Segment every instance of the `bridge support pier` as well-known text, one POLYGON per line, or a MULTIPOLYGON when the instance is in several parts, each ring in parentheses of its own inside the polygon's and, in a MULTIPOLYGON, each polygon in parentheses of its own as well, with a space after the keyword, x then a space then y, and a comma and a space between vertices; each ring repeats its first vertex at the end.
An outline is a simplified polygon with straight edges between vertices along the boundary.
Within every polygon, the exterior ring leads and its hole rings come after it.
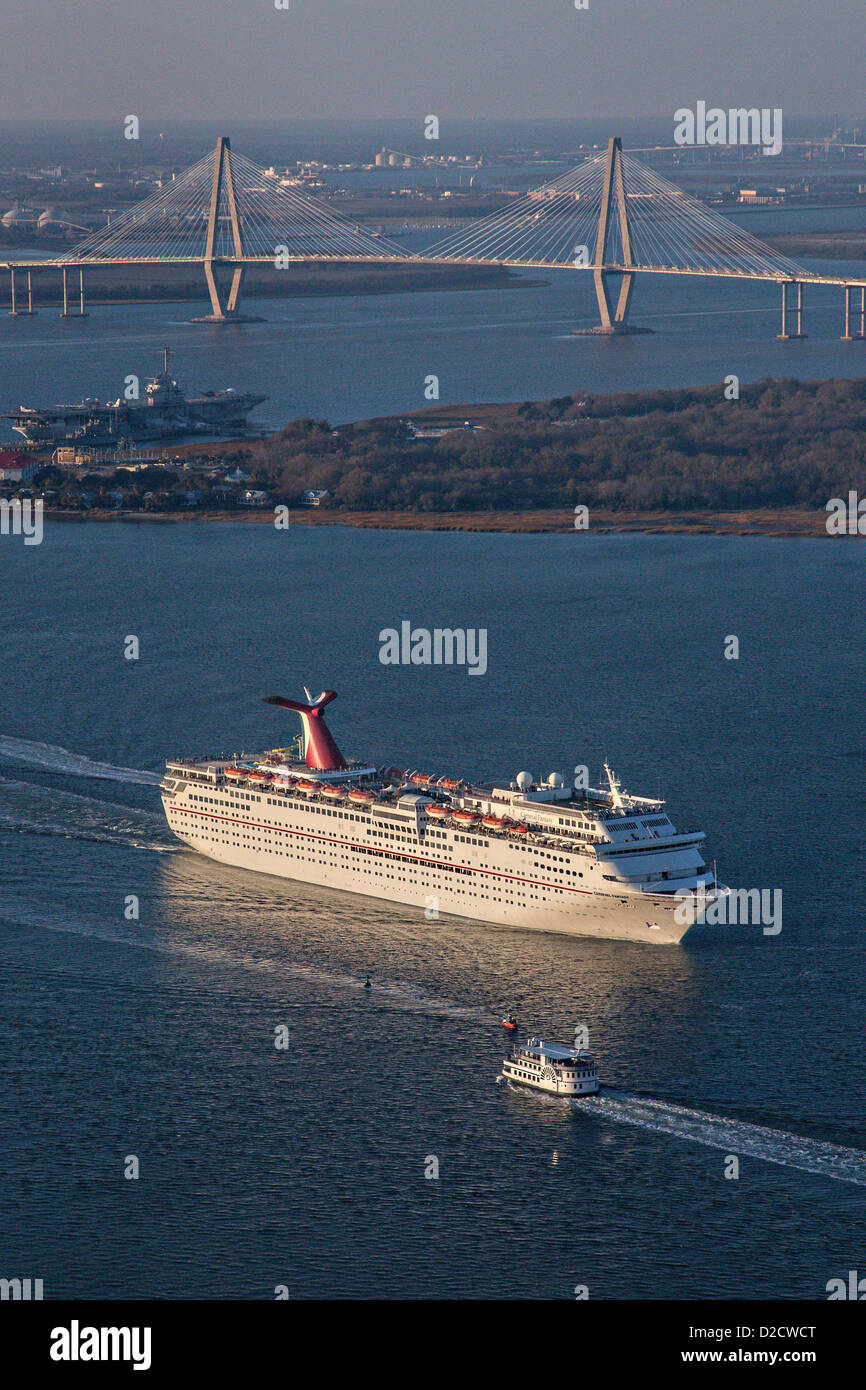
POLYGON ((652 330, 637 328, 628 323, 628 315, 635 276, 629 273, 622 273, 616 307, 613 306, 607 282, 610 272, 601 267, 595 267, 594 272, 594 282, 599 312, 600 324, 592 329, 582 331, 597 335, 611 335, 647 332, 652 330))
POLYGON ((860 287, 860 306, 859 310, 860 326, 859 332, 851 332, 851 293, 855 286, 844 285, 844 330, 841 341, 863 340, 866 336, 866 287, 860 287))
POLYGON ((32 274, 31 270, 27 270, 27 309, 18 308, 16 288, 15 270, 14 266, 10 266, 11 288, 11 306, 9 312, 9 316, 32 316, 35 312, 33 307, 32 274))
POLYGON ((83 317, 87 316, 85 304, 85 293, 83 267, 79 271, 79 309, 75 310, 70 308, 67 266, 64 266, 62 270, 63 294, 63 309, 60 317, 83 317))
POLYGON ((226 305, 226 312, 230 315, 236 314, 240 299, 240 293, 244 275, 244 266, 235 266, 233 272, 226 305))
POLYGON ((213 312, 208 318, 213 321, 225 321, 226 317, 220 294, 220 290, 215 277, 212 261, 204 260, 204 274, 213 312))
POLYGON ((781 286, 781 331, 777 336, 780 340, 799 339, 807 336, 803 331, 803 282, 782 281, 781 286), (796 303, 793 307, 795 322, 794 331, 788 333, 788 288, 790 284, 796 284, 796 303))

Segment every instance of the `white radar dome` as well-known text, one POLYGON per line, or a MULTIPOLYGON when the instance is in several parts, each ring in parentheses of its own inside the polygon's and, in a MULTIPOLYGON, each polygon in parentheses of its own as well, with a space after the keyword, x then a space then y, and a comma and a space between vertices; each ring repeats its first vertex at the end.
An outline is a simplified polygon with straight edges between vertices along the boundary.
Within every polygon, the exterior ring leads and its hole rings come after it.
POLYGON ((521 790, 526 791, 531 789, 533 782, 533 778, 531 773, 527 771, 520 771, 516 777, 516 781, 517 787, 521 790))
POLYGON ((559 788, 563 786, 563 777, 561 773, 557 772, 552 772, 547 779, 547 785, 552 788, 559 788))

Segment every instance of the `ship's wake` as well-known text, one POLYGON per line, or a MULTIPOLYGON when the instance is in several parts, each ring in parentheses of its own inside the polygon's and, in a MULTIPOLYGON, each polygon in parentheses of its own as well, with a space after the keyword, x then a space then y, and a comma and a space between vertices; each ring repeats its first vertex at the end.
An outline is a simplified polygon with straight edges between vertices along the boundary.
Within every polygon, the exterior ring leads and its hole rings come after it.
POLYGON ((120 805, 57 789, 0 778, 0 831, 7 834, 26 834, 119 845, 166 854, 180 849, 180 845, 170 837, 162 816, 142 809, 120 805))
POLYGON ((727 1153, 756 1158, 825 1177, 866 1187, 866 1152, 796 1135, 783 1131, 624 1092, 611 1091, 572 1102, 575 1109, 602 1119, 623 1123, 723 1150, 727 1153))
POLYGON ((0 758, 49 771, 75 776, 145 785, 158 785, 161 780, 161 773, 129 768, 87 758, 55 745, 0 735, 0 758))

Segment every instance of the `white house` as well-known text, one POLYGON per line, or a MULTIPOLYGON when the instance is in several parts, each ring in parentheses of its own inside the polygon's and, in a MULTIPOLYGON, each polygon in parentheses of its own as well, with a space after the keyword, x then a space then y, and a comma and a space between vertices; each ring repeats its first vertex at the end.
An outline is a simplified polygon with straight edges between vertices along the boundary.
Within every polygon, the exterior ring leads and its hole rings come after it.
POLYGON ((23 453, 5 450, 0 450, 0 483, 6 483, 16 485, 29 483, 35 476, 39 467, 38 463, 29 456, 23 453))

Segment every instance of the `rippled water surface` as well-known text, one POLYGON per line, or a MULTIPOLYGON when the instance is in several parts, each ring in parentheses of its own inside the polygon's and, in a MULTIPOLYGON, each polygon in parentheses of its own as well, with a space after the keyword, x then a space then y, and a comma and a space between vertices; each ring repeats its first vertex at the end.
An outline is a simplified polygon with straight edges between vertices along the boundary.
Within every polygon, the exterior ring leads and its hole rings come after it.
POLYGON ((256 526, 48 526, 40 548, 2 541, 0 780, 0 1013, 4 1066, 0 1121, 3 1272, 44 1278, 46 1296, 270 1297, 281 1283, 295 1296, 572 1296, 576 1284, 609 1298, 824 1297, 827 1279, 862 1264, 866 1157, 862 912, 862 559, 856 543, 712 538, 575 536, 556 536, 442 535, 256 526), (670 949, 533 934, 424 913, 220 867, 175 843, 164 824, 155 783, 165 756, 286 742, 293 718, 260 702, 267 693, 297 694, 302 683, 339 690, 329 722, 346 752, 448 772, 506 774, 612 762, 627 788, 667 796, 676 824, 705 829, 722 878, 739 886, 783 889, 783 930, 705 929, 670 949), (565 1038, 585 1021, 608 1091, 573 1107, 494 1084, 505 1043, 497 1020, 508 1006, 530 1027, 565 1038), (379 665, 377 633, 405 618, 424 625, 488 627, 489 673, 379 665), (140 661, 123 660, 124 636, 139 635, 140 661), (740 661, 723 660, 724 638, 739 635, 740 661), (127 1155, 139 1158, 139 1180, 123 1179, 127 1155), (273 1046, 278 1026, 289 1027, 288 1051, 273 1046), (739 1155, 739 1178, 724 1178, 729 1155, 739 1155))

